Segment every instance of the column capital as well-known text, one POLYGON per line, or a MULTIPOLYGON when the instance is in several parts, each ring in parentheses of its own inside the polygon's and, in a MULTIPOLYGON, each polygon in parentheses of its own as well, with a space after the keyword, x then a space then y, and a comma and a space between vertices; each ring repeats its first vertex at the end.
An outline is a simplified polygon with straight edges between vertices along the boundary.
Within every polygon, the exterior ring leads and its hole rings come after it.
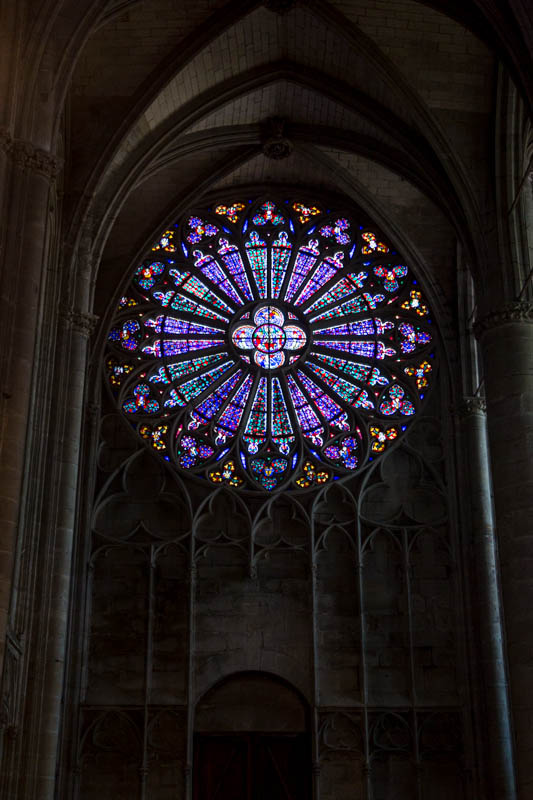
POLYGON ((516 323, 533 323, 533 303, 528 301, 517 301, 504 305, 499 309, 490 312, 476 321, 473 327, 475 336, 479 341, 490 330, 507 324, 516 323))
POLYGON ((61 312, 61 317, 67 327, 87 337, 91 336, 96 327, 99 317, 90 313, 78 311, 72 308, 70 309, 66 309, 61 312))
POLYGON ((459 403, 452 408, 453 413, 460 419, 464 419, 472 415, 486 416, 486 400, 482 397, 473 396, 463 398, 459 403))
POLYGON ((48 151, 37 147, 31 143, 23 140, 14 138, 6 127, 0 127, 0 149, 8 155, 12 163, 23 169, 46 177, 50 180, 55 180, 63 166, 63 161, 48 151))

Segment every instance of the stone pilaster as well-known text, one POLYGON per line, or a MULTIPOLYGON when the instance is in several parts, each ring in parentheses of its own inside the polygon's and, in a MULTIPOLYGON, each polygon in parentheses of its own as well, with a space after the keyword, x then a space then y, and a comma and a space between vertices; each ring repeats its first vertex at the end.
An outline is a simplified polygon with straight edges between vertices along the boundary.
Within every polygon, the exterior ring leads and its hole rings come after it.
POLYGON ((499 571, 497 556, 486 424, 486 401, 481 397, 467 397, 455 410, 461 427, 464 449, 465 471, 468 483, 468 504, 470 511, 470 526, 475 584, 472 588, 471 595, 475 616, 474 621, 480 655, 484 702, 485 740, 487 771, 487 786, 491 800, 516 800, 516 787, 514 766, 512 732, 505 659, 505 646, 501 605, 499 571))
MULTIPOLYGON (((46 643, 39 670, 43 700, 35 755, 37 766, 33 791, 36 797, 51 800, 54 796, 59 734, 61 721, 64 669, 67 644, 67 633, 79 466, 81 430, 86 410, 86 376, 89 339, 99 319, 94 315, 71 307, 60 311, 62 326, 59 341, 57 407, 64 410, 64 423, 55 430, 57 462, 54 466, 57 484, 57 496, 50 534, 54 536, 53 561, 49 587, 42 605, 49 618, 40 620, 41 630, 46 623, 46 643)), ((80 264, 82 303, 87 301, 86 293, 87 263, 80 264)))
POLYGON ((517 777, 517 797, 521 800, 529 800, 533 795, 533 474, 532 442, 533 438, 533 303, 517 302, 490 313, 475 324, 475 333, 480 341, 485 373, 488 430, 500 561, 512 714, 515 737, 517 777))
POLYGON ((2 284, 0 295, 0 373, 2 377, 2 389, 0 395, 0 414, 3 420, 0 435, 0 671, 2 664, 13 570, 26 453, 25 449, 38 321, 49 266, 46 262, 47 232, 50 210, 50 188, 61 167, 60 161, 51 154, 27 142, 13 138, 6 128, 0 129, 0 151, 3 155, 0 192, 3 197, 4 231, 0 247, 2 284))

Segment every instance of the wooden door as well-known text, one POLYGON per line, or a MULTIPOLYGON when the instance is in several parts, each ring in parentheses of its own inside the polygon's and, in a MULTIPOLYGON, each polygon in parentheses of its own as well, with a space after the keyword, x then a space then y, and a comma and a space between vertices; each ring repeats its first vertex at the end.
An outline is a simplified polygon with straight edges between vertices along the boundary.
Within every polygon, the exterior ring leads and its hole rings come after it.
POLYGON ((198 734, 195 738, 194 769, 194 800, 310 800, 311 781, 310 774, 309 741, 307 734, 282 734, 244 733, 240 734, 198 734))

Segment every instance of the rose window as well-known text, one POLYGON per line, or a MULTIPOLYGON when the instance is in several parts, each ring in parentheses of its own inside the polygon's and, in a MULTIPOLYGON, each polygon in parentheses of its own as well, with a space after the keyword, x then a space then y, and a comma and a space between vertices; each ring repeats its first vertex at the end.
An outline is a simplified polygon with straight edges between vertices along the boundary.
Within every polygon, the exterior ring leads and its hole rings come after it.
POLYGON ((138 268, 118 305, 108 337, 106 377, 119 409, 148 447, 178 469, 210 483, 247 490, 308 489, 360 470, 396 443, 415 417, 435 376, 434 332, 427 298, 408 267, 376 228, 304 200, 245 200, 196 211, 163 232, 138 268))

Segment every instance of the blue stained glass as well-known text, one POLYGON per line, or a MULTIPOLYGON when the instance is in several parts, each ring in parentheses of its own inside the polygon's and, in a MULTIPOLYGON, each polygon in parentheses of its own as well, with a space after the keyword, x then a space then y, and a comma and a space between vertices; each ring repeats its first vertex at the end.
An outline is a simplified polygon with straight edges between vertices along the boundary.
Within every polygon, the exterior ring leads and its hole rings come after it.
POLYGON ((322 446, 323 443, 324 429, 317 415, 291 375, 287 375, 287 381, 292 403, 303 433, 305 437, 310 439, 315 444, 322 446))
POLYGON ((327 355, 316 352, 312 352, 312 356, 333 368, 343 372, 360 383, 367 384, 372 386, 379 385, 386 386, 389 382, 388 378, 382 375, 377 367, 350 361, 345 359, 327 355))
POLYGON ((183 320, 168 316, 161 315, 155 318, 147 318, 144 323, 147 327, 153 328, 156 333, 161 333, 161 332, 178 335, 216 335, 220 336, 222 332, 219 328, 214 328, 210 326, 202 325, 185 320, 183 320))
POLYGON ((151 357, 160 358, 164 356, 170 356, 190 352, 196 350, 208 349, 223 345, 224 339, 186 340, 175 339, 177 340, 157 340, 152 343, 141 348, 142 352, 146 355, 151 357))
POLYGON ((170 306, 173 310, 185 312, 228 323, 228 318, 185 296, 179 293, 171 291, 165 292, 156 291, 152 293, 153 299, 163 307, 170 306))
POLYGON ((333 374, 324 368, 314 364, 310 361, 307 366, 330 388, 341 398, 351 405, 355 404, 361 393, 360 387, 341 377, 333 374))
POLYGON ((165 367, 161 367, 153 372, 148 379, 150 383, 159 383, 168 384, 181 378, 181 377, 217 364, 227 357, 225 353, 218 353, 205 356, 190 360, 186 360, 176 363, 169 364, 165 367))
POLYGON ((272 245, 271 254, 272 261, 271 284, 271 298, 275 299, 279 298, 286 272, 292 250, 292 246, 288 239, 288 234, 282 231, 272 245))
POLYGON ((242 301, 231 282, 218 263, 210 253, 204 255, 201 250, 196 250, 192 253, 195 259, 195 266, 239 306, 242 301))
POLYGON ((376 333, 376 327, 373 319, 365 319, 358 321, 321 329, 316 331, 316 335, 353 336, 374 336, 376 333))
POLYGON ((253 297, 244 265, 238 247, 230 244, 227 239, 220 239, 218 252, 229 273, 232 277, 246 300, 252 300, 253 297))
POLYGON ((214 225, 196 216, 190 218, 188 222, 189 232, 187 236, 187 241, 192 244, 196 244, 202 241, 203 239, 213 237, 218 232, 218 228, 214 225))
POLYGON ((307 376, 298 370, 298 378, 317 407, 329 424, 338 427, 343 430, 349 430, 349 424, 347 414, 340 406, 313 381, 307 376))
POLYGON ((402 338, 400 345, 402 352, 409 355, 422 346, 422 347, 430 343, 432 339, 430 334, 409 323, 403 322, 398 325, 398 330, 402 338))
POLYGON ((267 434, 267 377, 262 377, 259 382, 250 411, 243 436, 243 440, 247 443, 249 453, 256 453, 261 445, 265 442, 267 434))
POLYGON ((142 265, 136 270, 135 275, 136 280, 139 286, 146 290, 150 289, 157 281, 164 270, 164 264, 160 262, 154 262, 142 265))
POLYGON ((372 295, 368 293, 364 293, 361 295, 357 295, 350 300, 321 313, 313 318, 311 322, 317 322, 323 320, 361 313, 365 313, 376 308, 380 303, 385 301, 384 295, 372 295))
POLYGON ((133 414, 137 413, 141 415, 147 414, 151 415, 157 413, 159 409, 159 404, 151 395, 151 388, 144 384, 138 384, 133 390, 131 398, 124 403, 122 407, 125 412, 129 414, 133 414))
POLYGON ((257 232, 253 231, 245 245, 247 256, 258 291, 260 299, 267 298, 267 270, 268 252, 266 244, 259 236, 257 232))
POLYGON ((193 430, 210 421, 212 417, 216 414, 235 388, 242 375, 242 371, 239 370, 231 376, 220 386, 191 411, 191 419, 189 423, 189 428, 193 430))
POLYGON ((288 303, 293 297, 307 276, 313 268, 320 254, 318 247, 318 240, 310 240, 308 245, 304 245, 299 248, 291 274, 288 287, 285 293, 285 299, 288 303))
POLYGON ((402 279, 408 274, 408 268, 403 265, 399 265, 393 266, 389 265, 383 266, 378 266, 374 268, 374 274, 383 281, 384 289, 389 292, 396 292, 403 281, 402 279))
POLYGON ((393 357, 397 354, 395 349, 386 345, 382 342, 368 341, 348 341, 339 339, 337 340, 317 340, 316 344, 329 349, 340 351, 344 351, 355 355, 362 356, 373 359, 375 357, 379 359, 383 359, 387 357, 393 357))
POLYGON ((295 305, 299 305, 305 302, 330 280, 335 274, 343 266, 342 261, 345 253, 339 252, 332 256, 327 256, 317 268, 311 278, 304 287, 298 297, 295 301, 295 305))
POLYGON ((345 218, 341 218, 332 223, 322 227, 319 232, 322 237, 334 239, 336 243, 344 245, 349 244, 351 240, 349 233, 350 226, 349 221, 345 218))
POLYGON ((284 219, 282 215, 279 212, 274 203, 268 201, 261 206, 260 211, 255 214, 252 221, 255 226, 263 226, 269 223, 275 226, 282 224, 284 219))
POLYGON ((250 392, 253 379, 249 374, 245 379, 221 414, 217 423, 214 428, 216 436, 216 443, 220 444, 226 440, 229 435, 233 436, 237 430, 241 420, 250 392))
POLYGON ((273 442, 283 454, 287 454, 295 441, 293 430, 279 378, 275 377, 272 380, 271 407, 271 434, 273 442))
POLYGON ((254 346, 252 336, 255 330, 255 325, 243 325, 235 330, 232 335, 232 340, 236 347, 246 350, 251 350, 254 346))
POLYGON ((171 269, 168 274, 173 278, 176 285, 188 293, 198 298, 210 303, 216 308, 224 311, 233 314, 234 310, 229 306, 214 293, 200 280, 188 272, 183 272, 177 269, 171 269))
POLYGON ((121 328, 113 328, 108 335, 108 340, 121 345, 123 349, 131 351, 136 350, 142 337, 140 324, 136 319, 124 321, 121 328))
POLYGON ((228 361, 204 373, 185 382, 179 386, 179 391, 188 402, 205 390, 214 383, 226 372, 233 366, 233 362, 228 361))
POLYGON ((395 384, 386 391, 379 409, 380 413, 386 416, 396 415, 411 416, 416 412, 413 404, 408 397, 403 387, 395 384))
POLYGON ((368 277, 368 273, 363 272, 344 277, 336 283, 309 306, 307 314, 311 315, 315 312, 356 292, 363 287, 365 282, 368 277))

